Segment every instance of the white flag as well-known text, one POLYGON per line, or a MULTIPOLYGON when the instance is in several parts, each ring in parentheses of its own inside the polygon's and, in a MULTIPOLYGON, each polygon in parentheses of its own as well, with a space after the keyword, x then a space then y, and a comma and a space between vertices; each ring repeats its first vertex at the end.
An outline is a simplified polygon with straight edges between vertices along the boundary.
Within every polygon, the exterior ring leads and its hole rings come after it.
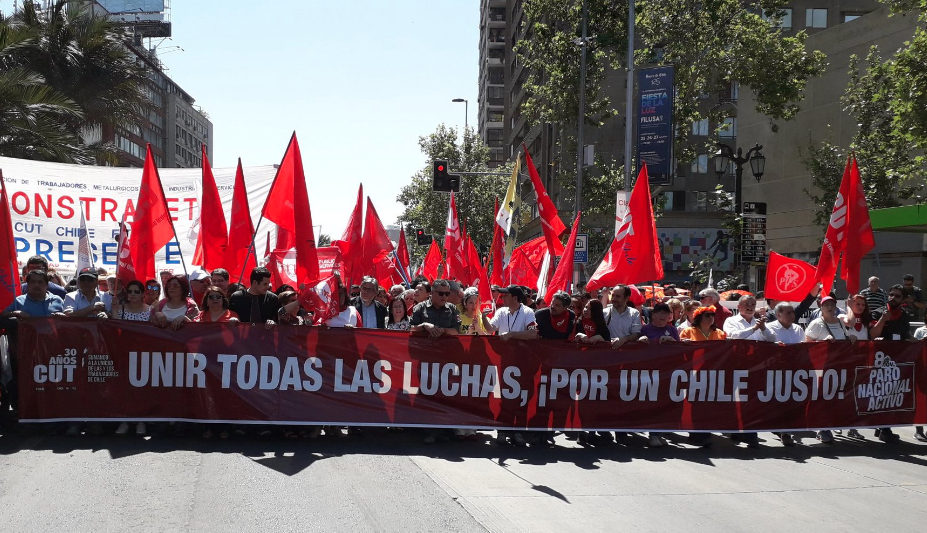
POLYGON ((615 222, 615 236, 619 233, 622 224, 629 210, 630 192, 623 190, 618 190, 617 193, 615 222))
POLYGON ((89 236, 86 225, 83 209, 80 209, 80 221, 79 242, 77 254, 77 259, 76 272, 79 273, 83 268, 90 267, 94 267, 92 251, 89 236))
POLYGON ((537 284, 538 297, 541 298, 547 293, 547 289, 551 272, 550 268, 552 260, 549 250, 545 252, 543 257, 540 271, 537 284))

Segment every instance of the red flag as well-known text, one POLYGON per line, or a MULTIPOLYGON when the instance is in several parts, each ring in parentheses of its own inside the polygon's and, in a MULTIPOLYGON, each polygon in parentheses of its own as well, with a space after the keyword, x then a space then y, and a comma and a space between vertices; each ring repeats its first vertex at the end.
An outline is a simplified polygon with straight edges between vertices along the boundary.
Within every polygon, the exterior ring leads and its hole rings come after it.
POLYGON ((0 170, 0 228, 0 233, 4 238, 6 242, 4 246, 0 247, 0 292, 0 309, 6 309, 21 292, 21 284, 10 209, 7 192, 0 170))
POLYGON ((542 228, 548 247, 552 251, 552 255, 561 256, 564 251, 563 245, 559 242, 559 237, 566 231, 566 227, 559 216, 557 209, 554 205, 547 192, 534 165, 526 146, 523 144, 526 160, 526 164, 528 168, 530 177, 535 191, 539 215, 542 222, 542 228))
POLYGON ((622 227, 616 235, 606 256, 586 285, 588 292, 606 286, 610 287, 619 284, 629 284, 662 279, 664 275, 653 211, 646 164, 643 164, 629 201, 628 212, 622 223, 622 227))
POLYGON ((359 281, 361 275, 358 271, 363 261, 363 235, 362 231, 363 217, 363 185, 360 183, 355 207, 349 219, 348 224, 340 240, 335 243, 342 250, 343 264, 343 282, 348 286, 359 281))
POLYGON ((295 234, 296 266, 296 280, 301 284, 318 280, 319 276, 317 253, 303 165, 296 135, 294 131, 262 210, 262 216, 295 234))
POLYGON ((565 247, 565 251, 548 285, 546 294, 544 296, 545 302, 550 303, 554 293, 558 291, 565 290, 569 287, 573 277, 574 257, 575 243, 581 219, 581 211, 575 219, 569 238, 565 247))
POLYGON ((401 227, 398 245, 396 252, 396 257, 399 263, 397 266, 405 271, 408 276, 411 267, 410 262, 410 258, 404 230, 405 229, 401 227))
POLYGON ((855 155, 851 155, 849 163, 850 168, 849 177, 850 181, 847 198, 846 226, 848 234, 842 261, 842 276, 846 283, 848 294, 855 294, 859 291, 860 275, 860 267, 863 257, 875 247, 874 236, 860 174, 855 155))
POLYGON ((461 234, 455 199, 453 192, 450 195, 450 199, 444 246, 447 258, 447 263, 445 273, 445 278, 450 279, 462 279, 467 276, 463 269, 464 259, 464 243, 461 234))
POLYGON ((123 216, 117 240, 117 248, 118 252, 117 257, 116 276, 121 282, 124 287, 130 282, 137 279, 134 265, 132 261, 130 248, 131 244, 128 229, 129 227, 126 220, 128 210, 124 210, 123 216))
POLYGON ((276 234, 275 247, 274 249, 283 250, 288 250, 296 247, 296 236, 294 232, 291 232, 282 227, 277 226, 276 234))
POLYGON ((767 275, 764 293, 767 298, 792 302, 802 301, 809 293, 817 282, 815 267, 803 261, 783 256, 770 250, 767 269, 767 275))
MULTIPOLYGON (((278 287, 284 284, 297 285, 295 278, 296 254, 294 249, 287 250, 276 250, 270 253, 265 267, 271 272, 273 286, 278 287)), ((334 246, 317 248, 317 253, 319 260, 320 278, 328 277, 340 270, 341 260, 341 250, 334 246)))
POLYGON ((149 144, 147 150, 138 199, 130 231, 131 236, 130 253, 137 279, 144 280, 156 277, 155 254, 176 237, 170 212, 167 205, 158 173, 149 144))
POLYGON ((439 272, 439 267, 442 261, 442 254, 436 240, 432 240, 431 245, 424 259, 422 267, 422 274, 431 282, 438 278, 439 272))
POLYGON ((508 266, 508 282, 512 284, 529 287, 536 287, 540 273, 540 262, 535 262, 530 259, 525 251, 522 247, 518 247, 513 251, 511 260, 508 266))
POLYGON ((200 206, 199 229, 193 264, 201 266, 208 271, 225 266, 224 260, 225 252, 228 242, 228 233, 225 216, 219 194, 206 152, 205 145, 202 145, 202 193, 200 206))
POLYGON ((364 275, 376 275, 378 269, 389 268, 381 264, 383 258, 393 251, 393 246, 370 198, 368 196, 367 201, 362 250, 363 250, 363 269, 359 274, 364 275))
POLYGON ((835 201, 835 204, 824 239, 817 264, 815 278, 822 283, 822 294, 829 294, 832 288, 840 256, 845 249, 846 245, 847 205, 846 199, 848 198, 850 181, 849 177, 850 171, 850 160, 848 160, 835 201))
POLYGON ((467 259, 466 267, 467 277, 461 280, 461 282, 468 286, 478 286, 480 278, 482 275, 482 267, 479 258, 479 253, 471 238, 467 234, 466 243, 466 251, 465 255, 467 259))
MULTIPOLYGON (((492 267, 491 282, 493 285, 504 286, 503 271, 503 256, 504 252, 503 229, 497 222, 494 222, 494 229, 490 253, 492 261, 492 267)), ((499 211, 498 199, 496 199, 495 206, 495 212, 497 216, 499 211)))
POLYGON ((338 282, 335 275, 331 275, 319 281, 305 287, 300 293, 299 301, 303 308, 313 313, 313 324, 319 324, 332 317, 338 315, 338 282))
POLYGON ((251 250, 253 237, 255 232, 252 221, 241 161, 239 158, 234 185, 230 225, 228 235, 228 241, 223 262, 230 275, 230 282, 234 283, 249 279, 250 273, 256 266, 255 250, 251 250))

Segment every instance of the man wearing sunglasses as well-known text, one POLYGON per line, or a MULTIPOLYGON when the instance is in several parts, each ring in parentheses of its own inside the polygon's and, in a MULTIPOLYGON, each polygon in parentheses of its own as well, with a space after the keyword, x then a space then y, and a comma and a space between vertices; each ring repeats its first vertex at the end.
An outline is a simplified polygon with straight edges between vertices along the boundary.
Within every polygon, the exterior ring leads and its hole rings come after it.
MULTIPOLYGON (((904 311, 903 306, 906 291, 902 285, 896 284, 891 287, 888 293, 887 307, 872 311, 872 318, 876 323, 869 328, 871 338, 879 340, 911 340, 910 325, 910 316, 904 311)), ((875 436, 884 442, 897 442, 900 438, 890 427, 875 429, 875 436)), ((917 433, 923 433, 922 427, 917 427, 917 433)))
POLYGON ((375 299, 379 291, 379 286, 377 280, 370 276, 365 276, 362 280, 360 287, 360 295, 351 299, 351 305, 354 306, 361 318, 363 328, 369 328, 384 329, 386 320, 388 313, 387 307, 375 299))
POLYGON ((459 334, 461 322, 459 312, 456 306, 448 302, 451 291, 449 281, 440 279, 433 282, 430 299, 414 305, 410 323, 412 332, 426 332, 432 339, 445 335, 455 336, 459 334))
POLYGON ((78 291, 68 293, 64 300, 65 315, 75 317, 106 317, 106 307, 103 301, 103 296, 98 289, 98 280, 97 269, 90 267, 85 267, 78 272, 78 291))

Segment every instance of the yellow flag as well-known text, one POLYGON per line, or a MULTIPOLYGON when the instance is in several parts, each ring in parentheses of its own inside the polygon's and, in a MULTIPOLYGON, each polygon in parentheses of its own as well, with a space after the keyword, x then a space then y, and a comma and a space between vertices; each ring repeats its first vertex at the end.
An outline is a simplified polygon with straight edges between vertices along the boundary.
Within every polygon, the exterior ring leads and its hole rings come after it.
POLYGON ((520 196, 517 192, 518 188, 518 177, 520 170, 520 155, 516 161, 507 191, 496 217, 496 221, 508 236, 512 235, 513 224, 518 224, 515 220, 515 214, 520 204, 520 196))

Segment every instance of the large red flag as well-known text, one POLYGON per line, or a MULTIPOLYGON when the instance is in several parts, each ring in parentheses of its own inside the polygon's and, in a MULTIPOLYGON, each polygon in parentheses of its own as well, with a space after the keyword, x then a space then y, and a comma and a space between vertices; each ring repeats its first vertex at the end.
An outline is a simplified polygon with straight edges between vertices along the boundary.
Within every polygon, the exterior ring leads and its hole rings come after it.
POLYGON ((299 300, 303 308, 313 313, 313 324, 320 324, 326 320, 338 314, 339 305, 338 296, 338 280, 334 274, 307 286, 302 289, 300 293, 299 300))
POLYGON ((607 254, 587 284, 587 290, 591 292, 602 287, 609 287, 619 284, 629 284, 662 279, 664 274, 654 216, 646 164, 643 164, 629 201, 629 208, 619 231, 616 235, 607 254))
POLYGON ((234 283, 243 280, 248 281, 251 272, 256 266, 255 250, 251 250, 253 237, 255 232, 251 216, 241 160, 239 158, 234 185, 228 241, 223 262, 230 275, 230 282, 234 283))
POLYGON ((4 246, 0 246, 0 287, 0 310, 4 309, 11 304, 21 292, 21 284, 10 209, 7 192, 0 170, 0 234, 6 241, 4 246))
MULTIPOLYGON (((492 285, 504 286, 503 269, 503 256, 504 252, 503 229, 498 222, 494 222, 494 229, 490 253, 489 255, 492 261, 492 271, 490 279, 492 285)), ((498 217, 499 209, 498 200, 496 200, 495 212, 498 217)))
POLYGON ((358 283, 361 275, 358 270, 362 266, 363 258, 363 185, 360 184, 355 206, 341 239, 335 243, 342 250, 343 277, 343 283, 349 287, 354 283, 358 283))
POLYGON ((399 264, 397 266, 405 272, 407 276, 410 276, 409 272, 411 267, 410 262, 410 257, 404 231, 404 228, 401 227, 399 240, 396 252, 396 258, 399 264))
POLYGON ((558 291, 565 290, 569 287, 573 277, 574 257, 575 244, 581 219, 581 212, 579 212, 574 222, 572 230, 564 250, 565 251, 548 285, 546 294, 544 296, 545 301, 549 304, 554 293, 558 291))
POLYGON ((121 282, 124 287, 130 282, 137 279, 136 274, 135 267, 132 261, 131 253, 130 249, 131 245, 131 241, 128 230, 129 227, 126 221, 128 208, 123 212, 123 217, 119 227, 119 233, 117 239, 117 255, 116 276, 121 282))
POLYGON ((224 267, 225 250, 228 243, 228 233, 225 216, 219 194, 206 152, 204 144, 201 148, 202 152, 202 193, 200 205, 199 226, 199 232, 194 255, 193 264, 201 266, 207 271, 211 271, 217 268, 224 267))
POLYGON ((318 260, 310 207, 306 186, 304 170, 297 138, 294 131, 262 210, 262 216, 289 231, 295 233, 296 267, 296 280, 301 284, 317 281, 319 277, 318 260))
POLYGON ((175 238, 175 231, 149 143, 146 156, 136 208, 131 225, 130 256, 135 267, 136 279, 143 281, 155 277, 156 273, 155 254, 175 238))
POLYGON ((479 258, 479 254, 477 249, 471 238, 467 234, 466 243, 466 250, 465 255, 467 259, 465 270, 467 273, 465 278, 461 280, 466 286, 478 286, 480 278, 482 275, 482 266, 479 258))
MULTIPOLYGON (((536 287, 540 276, 541 264, 539 261, 532 261, 526 252, 521 246, 513 250, 512 257, 507 268, 508 272, 508 283, 528 287, 536 287)), ((542 261, 544 256, 542 255, 542 261)))
POLYGON ((767 298, 786 301, 800 302, 807 296, 817 282, 815 275, 815 267, 803 261, 783 256, 770 250, 767 271, 767 275, 764 293, 767 298))
POLYGON ((370 275, 387 274, 384 268, 388 269, 388 265, 381 265, 383 258, 387 257, 389 253, 393 251, 393 246, 370 198, 368 196, 367 201, 365 223, 363 239, 363 270, 360 275, 370 275))
POLYGON ((848 160, 835 201, 835 205, 831 215, 817 264, 815 278, 822 283, 822 294, 829 294, 832 288, 840 256, 846 247, 847 204, 846 200, 849 196, 850 175, 850 160, 848 160))
POLYGON ((864 256, 875 247, 874 236, 865 195, 855 155, 851 155, 849 176, 850 182, 848 189, 846 224, 849 233, 842 261, 842 276, 846 283, 848 294, 855 294, 859 291, 860 277, 860 266, 864 256))
POLYGON ((280 250, 288 250, 296 247, 295 233, 289 231, 282 227, 277 226, 276 230, 275 249, 280 250))
POLYGON ((553 255, 560 256, 565 250, 559 240, 560 236, 567 230, 560 217, 557 210, 547 192, 534 165, 526 146, 523 142, 527 168, 535 191, 539 215, 541 219, 543 232, 549 249, 553 255))
POLYGON ((431 283, 439 276, 439 267, 442 261, 442 254, 436 240, 432 240, 431 245, 424 259, 422 267, 421 266, 422 273, 431 283))
POLYGON ((462 279, 467 276, 463 269, 464 261, 464 242, 461 234, 455 199, 452 191, 450 198, 444 245, 447 261, 444 277, 448 279, 462 279))

